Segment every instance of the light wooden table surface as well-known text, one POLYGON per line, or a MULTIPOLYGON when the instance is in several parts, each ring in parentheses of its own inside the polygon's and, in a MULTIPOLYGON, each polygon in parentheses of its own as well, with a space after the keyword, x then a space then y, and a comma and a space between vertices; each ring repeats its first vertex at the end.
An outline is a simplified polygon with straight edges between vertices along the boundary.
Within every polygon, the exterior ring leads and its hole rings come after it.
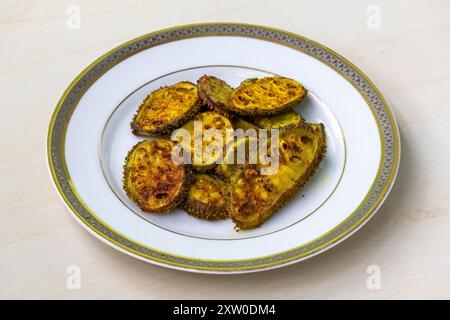
POLYGON ((173 1, 0 1, 0 133, 1 149, 0 176, 0 298, 180 298, 289 298, 293 299, 312 298, 450 298, 450 217, 449 213, 450 151, 450 1, 281 1, 277 0, 173 1), (327 45, 357 65, 377 84, 397 116, 402 138, 402 159, 398 178, 391 195, 377 215, 359 232, 335 248, 306 262, 267 272, 243 275, 223 276, 193 274, 161 268, 138 261, 108 247, 87 233, 70 217, 53 188, 48 174, 45 148, 48 122, 58 99, 73 78, 93 60, 119 44, 148 32, 175 25, 211 21, 244 22, 271 26, 298 33, 327 45), (81 290, 68 290, 66 268, 71 265, 79 265, 82 277, 81 290), (379 266, 381 271, 381 288, 373 291, 366 287, 369 265, 379 266), (68 8, 75 4, 81 11, 81 29, 67 28, 68 8), (370 28, 373 16, 378 9, 381 17, 379 29, 370 28))

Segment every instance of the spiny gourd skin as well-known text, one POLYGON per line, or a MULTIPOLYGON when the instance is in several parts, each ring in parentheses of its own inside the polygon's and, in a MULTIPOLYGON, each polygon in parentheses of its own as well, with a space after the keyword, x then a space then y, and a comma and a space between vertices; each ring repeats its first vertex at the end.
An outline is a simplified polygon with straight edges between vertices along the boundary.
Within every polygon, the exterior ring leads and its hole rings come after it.
POLYGON ((197 86, 189 82, 180 82, 173 85, 155 90, 146 97, 140 106, 131 124, 133 134, 145 136, 160 136, 165 135, 182 125, 193 117, 200 109, 202 101, 198 93, 197 86))
POLYGON ((254 118, 254 122, 258 127, 266 129, 287 129, 296 127, 303 123, 304 123, 304 119, 294 110, 288 112, 276 115, 269 117, 264 117, 254 118))
POLYGON ((197 84, 198 89, 200 97, 205 101, 209 109, 222 115, 228 118, 233 118, 233 114, 227 111, 228 98, 229 94, 233 91, 233 88, 224 81, 216 77, 208 75, 204 75, 198 79, 197 84))
POLYGON ((191 215, 197 218, 210 221, 227 219, 228 217, 229 198, 226 186, 224 182, 210 175, 204 174, 194 174, 192 177, 192 181, 184 201, 181 206, 185 210, 191 215))
POLYGON ((202 172, 213 169, 216 165, 216 160, 223 155, 223 150, 226 146, 226 130, 233 130, 233 126, 229 119, 217 113, 211 111, 207 111, 199 114, 193 119, 186 123, 182 128, 188 130, 190 134, 191 140, 187 147, 190 148, 192 163, 193 168, 197 171, 202 172), (207 147, 212 143, 214 143, 214 139, 207 139, 205 136, 205 131, 209 129, 216 129, 222 132, 222 147, 220 153, 207 153, 207 147), (201 121, 202 127, 202 137, 194 137, 194 127, 195 121, 201 121), (194 140, 202 138, 202 148, 201 153, 194 149, 194 140))
POLYGON ((281 77, 267 77, 263 78, 248 79, 242 82, 239 87, 234 90, 229 94, 227 108, 240 115, 249 116, 262 116, 279 114, 288 110, 302 101, 307 92, 303 85, 292 79, 281 77))
POLYGON ((260 174, 261 164, 239 166, 231 176, 230 191, 231 201, 230 214, 237 228, 244 229, 251 229, 259 226, 278 210, 302 187, 313 174, 324 156, 326 149, 324 128, 322 124, 308 125, 304 124, 298 127, 280 132, 280 146, 279 169, 274 175, 264 175, 260 174))
POLYGON ((123 187, 128 197, 132 200, 144 211, 158 213, 165 213, 176 207, 185 197, 190 180, 190 172, 189 167, 183 164, 176 164, 172 161, 171 154, 174 143, 168 140, 158 139, 152 140, 141 141, 130 150, 125 160, 123 179, 123 187))

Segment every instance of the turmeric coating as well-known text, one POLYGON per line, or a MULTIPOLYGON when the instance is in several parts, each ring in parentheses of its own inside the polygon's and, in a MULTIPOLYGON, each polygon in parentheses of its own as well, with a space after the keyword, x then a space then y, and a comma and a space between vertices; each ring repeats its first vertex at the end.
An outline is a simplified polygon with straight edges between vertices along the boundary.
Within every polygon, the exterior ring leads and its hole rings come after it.
POLYGON ((168 140, 158 139, 143 141, 138 143, 130 150, 125 160, 123 179, 123 187, 128 197, 136 203, 142 210, 147 212, 162 213, 168 212, 179 204, 184 198, 189 182, 190 171, 184 164, 175 164, 171 158, 171 154, 174 143, 168 140))
POLYGON ((133 134, 145 136, 159 136, 168 134, 174 129, 182 125, 194 116, 199 110, 201 106, 201 100, 198 94, 197 86, 189 82, 181 82, 168 87, 164 87, 154 91, 144 99, 138 110, 131 124, 133 134))
POLYGON ((280 114, 269 117, 259 117, 254 119, 254 122, 258 127, 266 129, 287 129, 299 126, 300 124, 304 123, 304 119, 295 111, 291 111, 284 113, 280 114))
POLYGON ((268 77, 259 79, 257 78, 243 81, 240 86, 231 92, 229 96, 227 108, 240 115, 249 116, 262 116, 279 114, 290 109, 301 102, 307 93, 306 89, 298 82, 294 80, 282 77, 268 77))
POLYGON ((231 206, 230 215, 238 228, 247 229, 258 227, 284 205, 308 180, 313 174, 323 157, 326 149, 324 128, 322 124, 314 125, 306 125, 281 132, 279 146, 280 160, 278 172, 271 175, 262 175, 260 169, 262 164, 245 165, 237 167, 230 180, 230 186, 231 206))
POLYGON ((229 94, 233 91, 233 88, 224 81, 214 76, 204 75, 197 82, 199 93, 201 97, 205 102, 210 110, 211 110, 229 118, 233 118, 233 114, 227 111, 228 99, 229 94))
POLYGON ((189 214, 200 219, 209 220, 222 220, 228 218, 229 197, 226 184, 213 176, 205 174, 193 174, 192 182, 182 205, 182 208, 186 210, 189 214))

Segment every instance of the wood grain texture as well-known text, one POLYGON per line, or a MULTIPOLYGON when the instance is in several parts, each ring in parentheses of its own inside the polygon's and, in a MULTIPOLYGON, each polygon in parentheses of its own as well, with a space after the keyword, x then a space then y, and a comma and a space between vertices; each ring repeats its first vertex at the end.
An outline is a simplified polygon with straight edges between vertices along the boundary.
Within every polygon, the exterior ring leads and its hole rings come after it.
POLYGON ((139 299, 190 298, 196 299, 213 298, 368 298, 450 298, 450 183, 449 156, 450 124, 450 1, 253 1, 249 0, 205 1, 22 1, 0 2, 0 94, 1 102, 0 135, 2 160, 0 164, 0 298, 135 298, 139 299), (377 84, 397 116, 402 137, 402 157, 399 175, 391 195, 377 215, 357 234, 328 252, 304 262, 284 268, 262 273, 226 276, 190 274, 149 265, 115 251, 88 234, 68 215, 50 181, 47 169, 45 148, 48 122, 56 103, 71 80, 94 59, 121 43, 151 31, 181 24, 213 21, 245 22, 271 26, 298 33, 327 45, 357 65, 377 84), (81 290, 68 290, 66 268, 70 265, 79 265, 82 273, 81 290), (378 265, 381 269, 381 290, 369 290, 366 285, 368 265, 378 265), (81 8, 81 29, 67 29, 67 7, 74 4, 81 8), (372 30, 366 26, 369 5, 378 5, 381 10, 381 28, 372 30))

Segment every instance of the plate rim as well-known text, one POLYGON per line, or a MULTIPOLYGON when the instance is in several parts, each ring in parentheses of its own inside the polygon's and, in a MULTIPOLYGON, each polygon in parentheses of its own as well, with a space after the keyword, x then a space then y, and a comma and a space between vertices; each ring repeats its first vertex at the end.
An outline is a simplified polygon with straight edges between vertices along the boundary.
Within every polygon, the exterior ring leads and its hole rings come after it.
POLYGON ((307 259, 331 248, 349 237, 362 227, 378 210, 386 198, 392 188, 399 168, 401 148, 399 131, 395 116, 378 89, 366 75, 348 60, 329 48, 315 41, 294 33, 270 27, 250 24, 222 22, 181 25, 152 32, 126 42, 110 50, 89 64, 70 84, 64 92, 52 114, 48 128, 47 145, 48 168, 55 188, 72 216, 81 225, 93 235, 114 248, 129 255, 144 261, 171 268, 188 271, 212 273, 237 273, 261 271, 284 266, 307 259), (91 211, 78 194, 70 178, 66 165, 64 151, 66 130, 73 111, 79 100, 95 81, 115 65, 137 53, 158 45, 188 38, 209 36, 232 36, 254 38, 269 41, 295 49, 316 59, 330 67, 351 84, 361 95, 368 105, 377 123, 382 146, 382 151, 378 171, 373 183, 367 194, 359 205, 346 219, 324 234, 309 242, 282 252, 261 257, 233 260, 210 260, 179 256, 148 247, 142 244, 138 243, 110 227, 91 211), (392 132, 393 155, 389 175, 384 178, 386 182, 375 201, 365 214, 331 239, 315 247, 312 245, 344 226, 367 201, 375 185, 380 178, 380 173, 386 156, 385 152, 386 144, 381 125, 374 108, 362 89, 351 79, 334 65, 317 56, 318 49, 346 65, 352 69, 354 75, 359 76, 366 81, 369 90, 373 90, 389 120, 389 128, 392 132), (54 143, 53 136, 57 117, 72 90, 85 76, 102 62, 114 55, 125 48, 130 50, 117 60, 108 64, 106 69, 97 72, 96 77, 88 83, 86 88, 78 92, 76 102, 71 101, 75 106, 73 110, 65 114, 66 118, 64 123, 57 125, 62 126, 62 136, 59 145, 54 143), (273 260, 273 258, 308 246, 311 247, 307 252, 282 260, 273 260), (68 199, 60 183, 61 169, 66 175, 64 182, 69 186, 75 198, 68 199), (151 251, 154 255, 145 254, 128 245, 119 242, 120 238, 151 251), (114 237, 109 236, 89 223, 90 218, 112 233, 114 237), (77 201, 91 216, 85 216, 75 208, 73 201, 77 201), (299 40, 303 48, 283 42, 286 38, 299 40), (132 47, 139 42, 151 38, 155 41, 147 45, 132 47), (54 164, 59 153, 62 163, 54 164), (271 38, 275 35, 280 36, 282 40, 271 38), (176 260, 174 261, 163 259, 168 257, 176 260), (241 33, 231 33, 238 29, 241 33), (268 261, 265 263, 257 263, 262 260, 268 261))

